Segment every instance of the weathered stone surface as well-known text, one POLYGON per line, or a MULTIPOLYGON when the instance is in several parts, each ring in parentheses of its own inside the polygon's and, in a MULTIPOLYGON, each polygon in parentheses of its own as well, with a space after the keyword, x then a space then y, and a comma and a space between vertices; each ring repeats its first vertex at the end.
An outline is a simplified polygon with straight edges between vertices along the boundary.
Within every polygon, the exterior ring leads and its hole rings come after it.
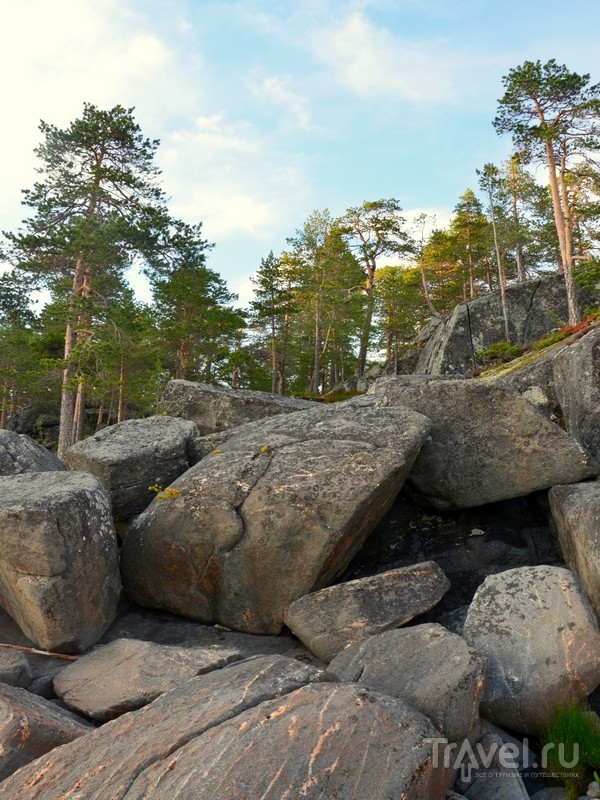
POLYGON ((33 675, 27 658, 24 653, 4 648, 0 648, 0 683, 18 687, 27 688, 32 681, 33 675))
POLYGON ((341 681, 356 681, 372 689, 402 700, 428 717, 443 736, 450 741, 459 742, 468 736, 478 717, 479 702, 483 691, 487 657, 467 645, 464 640, 437 624, 423 624, 403 629, 390 630, 372 637, 361 643, 351 645, 337 655, 328 667, 328 672, 341 681))
POLYGON ((90 725, 69 712, 41 698, 35 696, 23 689, 0 684, 0 780, 4 780, 18 769, 50 751, 54 748, 89 733, 93 729, 90 725))
POLYGON ((518 497, 558 484, 578 482, 597 473, 579 444, 564 431, 547 419, 517 393, 496 383, 487 381, 441 380, 417 386, 387 384, 378 401, 385 406, 404 405, 426 415, 434 424, 429 437, 423 446, 409 476, 409 484, 433 505, 440 508, 477 506, 503 499, 518 497))
POLYGON ((40 649, 70 652, 87 649, 97 641, 114 618, 120 590, 117 543, 106 495, 95 476, 84 473, 41 472, 0 478, 0 540, 2 544, 2 558, 0 562, 0 605, 13 617, 27 637, 40 649))
POLYGON ((252 633, 279 633, 285 610, 292 600, 330 583, 344 569, 395 498, 430 426, 428 419, 407 409, 375 409, 373 399, 364 404, 345 404, 336 408, 318 406, 295 414, 250 424, 233 433, 212 453, 172 484, 179 495, 169 502, 154 503, 131 525, 122 550, 122 573, 127 593, 134 602, 252 633))
POLYGON ((467 800, 529 800, 529 795, 520 776, 512 770, 500 768, 496 768, 488 774, 476 778, 464 795, 467 800))
POLYGON ((0 800, 56 800, 61 797, 85 800, 108 800, 106 787, 110 787, 110 800, 131 800, 130 787, 138 775, 155 764, 167 766, 178 751, 210 729, 265 701, 283 697, 318 677, 318 671, 294 660, 275 656, 247 660, 193 679, 184 685, 160 697, 149 705, 107 723, 87 736, 57 750, 23 769, 0 785, 0 800))
POLYGON ((126 796, 127 800, 142 800, 152 795, 154 800, 213 799, 220 796, 272 800, 295 797, 346 800, 361 798, 420 798, 433 800, 444 796, 447 783, 443 768, 433 766, 431 737, 437 734, 430 721, 400 701, 355 685, 313 684, 288 695, 282 700, 267 701, 212 729, 178 750, 168 761, 155 764, 135 779, 126 796))
POLYGON ((555 388, 567 429, 580 443, 595 462, 600 466, 600 327, 559 351, 553 361, 554 381, 555 388))
POLYGON ((475 595, 466 620, 463 633, 465 641, 488 656, 488 669, 481 707, 481 715, 510 730, 531 734, 538 733, 549 723, 556 709, 573 701, 581 701, 600 684, 600 634, 594 614, 571 572, 558 567, 540 566, 513 569, 487 578, 475 595))
MULTIPOLYGON (((495 342, 506 339, 499 291, 457 305, 451 315, 437 325, 422 351, 415 372, 430 374, 471 374, 481 363, 476 354, 477 350, 484 349, 495 342)), ((510 324, 510 342, 520 344, 537 339, 554 328, 559 323, 568 319, 565 288, 562 276, 554 275, 507 287, 506 295, 510 324)))
POLYGON ((552 488, 549 493, 550 508, 558 533, 559 542, 566 564, 576 574, 585 593, 597 615, 600 615, 600 482, 590 482, 564 486, 557 486, 552 488))
POLYGON ((61 671, 54 680, 54 687, 57 694, 68 707, 96 721, 105 722, 122 714, 139 708, 196 676, 225 666, 242 658, 240 651, 218 647, 184 648, 128 639, 119 639, 87 654, 61 671))
POLYGON ((201 435, 236 427, 245 423, 277 415, 300 411, 314 406, 314 402, 264 392, 247 390, 235 390, 182 380, 171 380, 166 387, 161 401, 166 414, 191 420, 197 425, 201 435))
POLYGON ((436 605, 450 587, 450 582, 434 562, 430 561, 393 570, 370 577, 338 584, 301 597, 289 606, 285 615, 285 623, 304 644, 323 661, 328 662, 348 645, 365 640, 377 633, 402 625, 436 605))
POLYGON ((171 417, 157 416, 143 419, 128 420, 106 428, 72 446, 66 453, 65 462, 69 469, 90 472, 99 478, 110 499, 114 520, 125 519, 141 512, 150 504, 155 496, 149 487, 157 485, 165 487, 188 469, 196 460, 193 442, 199 431, 192 422, 171 417))
POLYGON ((49 451, 28 436, 7 430, 0 429, 0 476, 36 472, 60 471, 65 469, 65 465, 49 451))

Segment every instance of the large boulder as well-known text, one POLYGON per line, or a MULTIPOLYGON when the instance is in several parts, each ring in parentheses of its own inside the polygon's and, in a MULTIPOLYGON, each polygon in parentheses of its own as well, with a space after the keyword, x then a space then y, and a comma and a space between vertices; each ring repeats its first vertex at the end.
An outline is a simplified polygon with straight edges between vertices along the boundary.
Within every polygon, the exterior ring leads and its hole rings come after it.
POLYGON ((178 800, 222 797, 273 798, 293 797, 355 799, 359 797, 401 797, 435 800, 444 796, 448 776, 442 766, 434 766, 432 738, 438 733, 427 719, 398 700, 356 686, 331 683, 311 683, 320 678, 315 669, 281 657, 254 658, 195 678, 138 711, 131 712, 28 766, 0 784, 0 800, 52 800, 73 795, 85 800, 104 800, 109 787, 111 800, 141 800, 151 795, 156 800, 178 800))
POLYGON ((357 644, 350 645, 333 659, 327 671, 341 681, 355 681, 379 692, 401 699, 428 717, 448 741, 460 742, 468 736, 478 718, 479 702, 483 691, 487 659, 482 653, 468 646, 465 640, 437 624, 431 623, 406 628, 386 631, 357 644))
POLYGON ((496 383, 478 380, 436 380, 420 385, 407 385, 403 382, 385 384, 380 395, 375 395, 383 406, 407 406, 427 416, 434 424, 409 476, 409 483, 427 502, 439 508, 470 507, 525 495, 559 484, 574 483, 596 474, 598 470, 578 443, 563 430, 549 420, 516 392, 496 383))
POLYGON ((92 651, 60 671, 54 680, 54 687, 57 694, 69 708, 99 722, 105 722, 122 714, 142 707, 166 692, 201 674, 223 667, 242 658, 240 651, 221 647, 185 648, 129 639, 120 639, 92 651))
POLYGON ((562 412, 567 430, 577 439, 595 462, 600 465, 600 330, 599 327, 571 345, 560 350, 553 361, 554 383, 557 396, 562 412))
POLYGON ((49 451, 28 436, 7 430, 0 429, 0 476, 36 472, 60 471, 65 469, 65 465, 49 451))
POLYGON ((55 748, 91 732, 93 727, 70 712, 57 706, 22 689, 0 684, 0 740, 2 744, 0 748, 0 782, 19 769, 55 748))
POLYGON ((481 715, 510 730, 531 734, 539 733, 549 724, 557 708, 584 700, 600 683, 600 632, 593 611, 571 572, 559 567, 540 566, 513 569, 487 578, 473 598, 463 630, 465 640, 488 657, 488 669, 481 707, 481 715))
POLYGON ((310 408, 315 404, 310 401, 258 391, 232 389, 183 380, 172 380, 166 385, 162 399, 162 405, 166 413, 173 416, 191 420, 197 425, 201 435, 236 427, 245 423, 281 414, 285 414, 310 408))
POLYGON ((42 649, 70 652, 85 650, 96 642, 114 619, 121 586, 119 575, 117 542, 107 498, 98 480, 88 473, 39 472, 0 478, 0 540, 2 544, 2 557, 0 561, 0 604, 14 619, 28 638, 42 649))
POLYGON ((407 409, 377 409, 372 401, 362 404, 345 404, 336 408, 317 406, 305 411, 243 426, 172 485, 173 500, 153 504, 134 522, 126 537, 122 554, 122 574, 127 593, 134 602, 252 633, 279 633, 286 607, 295 599, 331 583, 343 570, 393 502, 431 425, 426 418, 407 409))
POLYGON ((162 488, 168 485, 196 462, 194 440, 198 435, 198 430, 193 422, 164 416, 156 416, 143 419, 128 420, 106 428, 72 446, 66 453, 65 462, 69 469, 93 473, 102 483, 110 499, 114 520, 121 520, 138 514, 148 506, 154 497, 151 487, 156 486, 162 488))
MULTIPOLYGON (((430 374, 470 374, 482 363, 476 352, 506 338, 500 293, 497 291, 457 305, 450 316, 444 319, 436 326, 421 353, 415 372, 430 374)), ((514 344, 520 344, 535 340, 547 333, 562 321, 567 321, 568 315, 564 279, 559 275, 551 275, 507 287, 506 298, 508 310, 510 341, 514 344)))
POLYGON ((590 482, 565 486, 556 486, 551 489, 548 496, 553 519, 558 532, 559 542, 566 564, 577 576, 584 591, 598 616, 600 616, 600 482, 590 482))
POLYGON ((309 649, 323 661, 328 662, 348 645, 359 642, 388 629, 398 627, 435 606, 450 587, 450 583, 442 571, 435 563, 430 561, 381 573, 374 576, 338 584, 304 596, 290 604, 285 615, 285 624, 309 649))

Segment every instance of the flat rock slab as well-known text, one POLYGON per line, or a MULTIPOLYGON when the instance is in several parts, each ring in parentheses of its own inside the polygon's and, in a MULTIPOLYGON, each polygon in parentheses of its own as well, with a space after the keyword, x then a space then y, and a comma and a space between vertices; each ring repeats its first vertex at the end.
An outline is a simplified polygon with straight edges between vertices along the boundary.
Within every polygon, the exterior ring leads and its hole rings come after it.
POLYGON ((245 423, 281 414, 286 414, 314 407, 314 402, 264 392, 247 390, 235 390, 183 380, 171 380, 165 388, 162 400, 162 405, 166 413, 172 416, 191 420, 197 425, 201 435, 236 427, 245 423))
POLYGON ((61 471, 65 469, 64 464, 45 448, 26 435, 18 434, 8 430, 0 429, 0 476, 10 475, 34 472, 61 471))
POLYGON ((442 380, 414 386, 385 384, 379 402, 384 406, 405 405, 427 416, 434 424, 409 476, 408 483, 429 503, 439 508, 464 508, 526 495, 555 485, 573 483, 595 475, 597 470, 580 445, 564 431, 548 419, 516 392, 497 383, 480 380, 442 380))
POLYGON ((126 714, 26 767, 0 785, 0 800, 56 800, 63 797, 75 800, 132 800, 128 792, 136 777, 155 764, 167 765, 177 751, 214 727, 268 700, 281 698, 317 678, 319 671, 291 659, 275 656, 247 660, 195 678, 139 710, 126 714))
POLYGON ((348 647, 336 656, 328 667, 328 673, 341 681, 356 681, 372 689, 402 700, 428 717, 442 735, 452 742, 460 742, 468 736, 478 719, 479 703, 483 691, 487 659, 482 653, 467 645, 464 639, 448 631, 440 625, 431 623, 402 629, 390 630, 348 647))
POLYGON ((0 684, 0 780, 4 780, 22 766, 26 765, 55 748, 91 732, 92 726, 63 709, 22 689, 0 684))
POLYGON ((218 797, 275 800, 290 798, 353 800, 360 798, 439 798, 444 796, 447 782, 442 768, 433 766, 432 738, 438 734, 426 718, 399 700, 357 686, 345 684, 313 684, 289 694, 284 698, 265 702, 210 730, 138 776, 125 795, 126 800, 183 800, 187 798, 213 800, 218 797))
POLYGON ((285 615, 285 623, 300 640, 322 661, 328 662, 348 645, 365 640, 377 633, 400 626, 435 606, 450 587, 450 582, 435 562, 430 561, 392 570, 369 577, 338 584, 307 595, 293 602, 288 608, 285 615))
POLYGON ((463 634, 465 641, 488 656, 488 670, 481 706, 481 715, 507 729, 528 734, 536 734, 549 724, 556 709, 573 701, 583 701, 600 683, 600 632, 592 609, 571 572, 559 567, 539 566, 512 569, 487 578, 475 594, 466 619, 463 634))
POLYGON ((225 666, 242 658, 240 651, 218 647, 184 648, 128 639, 120 639, 91 652, 65 668, 54 678, 54 687, 57 694, 68 707, 98 722, 105 722, 122 714, 142 707, 166 692, 170 691, 196 676, 225 666))
POLYGON ((199 432, 193 422, 164 416, 155 416, 150 418, 129 420, 106 428, 72 446, 66 453, 65 462, 69 469, 90 472, 100 480, 110 499, 114 520, 122 520, 140 513, 150 504, 156 495, 150 487, 154 486, 165 487, 188 469, 197 460, 193 443, 199 432))
POLYGON ((592 482, 553 487, 548 494, 552 516, 557 530, 560 547, 567 565, 577 577, 597 616, 600 616, 600 482, 592 482))
POLYGON ((0 604, 13 617, 24 633, 38 648, 68 653, 86 650, 97 642, 114 618, 121 587, 119 572, 117 542, 106 495, 98 480, 90 474, 71 472, 40 472, 0 478, 0 538, 3 548, 0 564, 0 604))
POLYGON ((281 629, 285 610, 291 602, 313 590, 326 586, 341 573, 394 501, 428 431, 429 420, 407 409, 377 409, 371 399, 367 405, 347 404, 334 409, 317 405, 309 410, 244 426, 171 485, 177 496, 164 503, 155 502, 131 525, 122 550, 122 576, 128 597, 139 605, 162 609, 245 632, 277 634, 281 629))

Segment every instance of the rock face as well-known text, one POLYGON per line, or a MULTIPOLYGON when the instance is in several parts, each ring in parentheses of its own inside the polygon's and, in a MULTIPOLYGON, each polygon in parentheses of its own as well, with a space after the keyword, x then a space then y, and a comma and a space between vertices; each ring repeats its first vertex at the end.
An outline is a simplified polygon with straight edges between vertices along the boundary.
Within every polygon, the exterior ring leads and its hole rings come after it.
POLYGON ((140 710, 132 712, 32 764, 0 784, 1 800, 55 800, 59 797, 79 796, 82 800, 106 800, 109 787, 111 800, 140 800, 151 796, 156 800, 178 800, 223 797, 264 798, 268 800, 299 796, 310 798, 402 797, 435 800, 444 796, 447 778, 442 768, 433 766, 431 737, 438 735, 428 719, 399 701, 354 685, 310 682, 318 679, 319 672, 292 660, 278 657, 253 659, 195 678, 140 710))
POLYGON ((407 409, 376 409, 371 401, 360 404, 345 404, 336 408, 318 406, 305 411, 244 426, 171 486, 179 494, 169 502, 154 503, 130 527, 122 552, 122 570, 125 589, 134 602, 252 633, 279 633, 285 610, 292 601, 329 583, 340 574, 393 502, 428 431, 430 421, 407 409))
POLYGON ((337 655, 329 665, 328 672, 341 681, 356 681, 377 691, 402 700, 428 717, 444 737, 451 741, 460 742, 468 736, 478 717, 479 703, 483 690, 487 658, 483 654, 468 646, 464 640, 437 624, 423 624, 399 630, 390 630, 348 647, 337 655))
POLYGON ((0 429, 0 476, 36 472, 60 471, 65 469, 64 464, 60 461, 49 451, 37 443, 28 436, 0 429))
POLYGON ((195 677, 241 659, 240 651, 216 647, 187 649, 121 638, 88 654, 61 671, 54 680, 54 687, 58 695, 68 707, 96 721, 105 722, 127 712, 140 708, 165 693, 195 677))
POLYGON ((427 416, 434 424, 429 437, 420 452, 409 477, 409 484, 431 504, 439 508, 470 507, 525 495, 554 485, 579 481, 596 474, 597 470, 576 441, 534 408, 517 393, 491 381, 438 380, 415 386, 386 383, 378 401, 385 406, 404 405, 427 416))
POLYGON ((149 487, 158 485, 164 488, 196 462, 193 440, 199 434, 196 426, 189 421, 168 417, 155 416, 150 418, 130 420, 108 427, 72 446, 67 452, 65 461, 69 469, 93 473, 101 482, 110 498, 114 520, 122 520, 139 513, 147 507, 155 496, 149 487))
POLYGON ((245 390, 235 390, 182 380, 172 380, 167 385, 163 394, 162 403, 165 412, 172 416, 191 420, 197 425, 201 435, 236 427, 245 423, 281 414, 285 414, 314 407, 314 402, 264 392, 245 390))
POLYGON ((500 383, 516 390, 552 420, 566 429, 582 446, 595 464, 600 464, 600 406, 597 399, 600 395, 600 326, 579 338, 573 337, 555 346, 524 366, 499 375, 497 379, 500 383))
POLYGON ((558 567, 540 566, 513 569, 488 578, 476 593, 468 613, 463 632, 464 640, 488 656, 488 670, 481 708, 481 715, 508 729, 530 734, 539 733, 550 721, 556 709, 573 701, 581 701, 600 684, 600 632, 592 610, 571 572, 558 567))
POLYGON ((97 479, 86 473, 41 472, 0 478, 0 539, 2 543, 2 558, 0 562, 0 605, 13 617, 27 637, 42 649, 73 652, 87 649, 97 641, 114 618, 121 587, 119 575, 117 543, 106 495, 97 479))
POLYGON ((59 746, 91 732, 92 727, 69 712, 41 698, 35 696, 23 689, 15 688, 0 684, 0 740, 2 744, 0 752, 0 780, 4 780, 18 769, 59 746))
MULTIPOLYGON (((480 364, 475 352, 506 338, 499 292, 495 292, 467 302, 458 304, 451 315, 437 325, 422 351, 415 372, 429 374, 471 374, 480 364)), ((510 341, 514 344, 521 344, 539 338, 569 318, 563 276, 553 275, 507 287, 506 294, 510 324, 510 341)))
POLYGON ((566 486, 555 486, 549 492, 550 509, 558 532, 558 537, 565 561, 569 567, 577 576, 585 593, 597 615, 600 615, 600 481, 566 486))
POLYGON ((558 399, 567 429, 581 444, 595 462, 600 463, 600 327, 578 341, 559 351, 553 361, 554 383, 558 399))
POLYGON ((388 629, 400 626, 435 606, 450 587, 450 583, 444 574, 434 562, 427 562, 394 570, 371 577, 339 584, 304 596, 294 602, 288 607, 284 622, 300 640, 324 662, 328 662, 348 645, 359 642, 388 629))

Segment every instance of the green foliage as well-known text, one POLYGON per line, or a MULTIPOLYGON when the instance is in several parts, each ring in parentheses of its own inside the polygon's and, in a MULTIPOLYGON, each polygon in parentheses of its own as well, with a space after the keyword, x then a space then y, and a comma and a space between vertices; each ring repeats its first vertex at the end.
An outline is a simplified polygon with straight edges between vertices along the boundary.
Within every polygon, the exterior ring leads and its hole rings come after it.
POLYGON ((504 362, 508 362, 522 354, 523 348, 517 345, 513 345, 509 342, 505 340, 501 340, 493 343, 485 349, 481 349, 476 351, 477 356, 487 361, 504 362))
POLYGON ((540 740, 546 755, 546 768, 551 772, 555 772, 565 776, 561 779, 564 783, 565 793, 568 800, 574 800, 585 791, 591 768, 600 766, 600 729, 595 718, 579 704, 574 702, 567 706, 557 709, 551 722, 542 733, 540 740), (574 764, 566 767, 565 764, 574 764))

